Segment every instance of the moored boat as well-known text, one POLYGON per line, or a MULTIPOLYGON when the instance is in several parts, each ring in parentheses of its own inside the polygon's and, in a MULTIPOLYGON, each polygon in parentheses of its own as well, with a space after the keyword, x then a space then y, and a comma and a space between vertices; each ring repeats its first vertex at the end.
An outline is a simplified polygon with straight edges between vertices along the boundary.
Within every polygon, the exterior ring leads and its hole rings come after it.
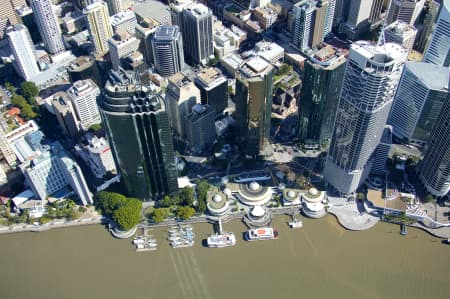
POLYGON ((252 229, 248 230, 245 235, 245 239, 248 241, 266 240, 277 239, 278 237, 278 231, 270 227, 262 227, 264 228, 260 228, 252 229))
POLYGON ((234 233, 230 232, 225 232, 221 234, 214 234, 210 235, 207 239, 207 246, 213 248, 220 248, 225 247, 232 246, 236 244, 236 239, 234 233))

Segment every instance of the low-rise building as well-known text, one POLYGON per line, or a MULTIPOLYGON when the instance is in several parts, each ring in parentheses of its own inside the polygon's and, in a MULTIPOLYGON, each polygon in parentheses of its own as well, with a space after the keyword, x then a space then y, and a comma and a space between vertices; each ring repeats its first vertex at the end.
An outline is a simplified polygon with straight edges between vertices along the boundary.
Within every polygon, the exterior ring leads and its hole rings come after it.
POLYGON ((397 20, 386 27, 384 31, 385 41, 390 42, 396 43, 402 46, 410 52, 412 50, 417 33, 417 29, 413 26, 409 24, 399 20, 397 20))

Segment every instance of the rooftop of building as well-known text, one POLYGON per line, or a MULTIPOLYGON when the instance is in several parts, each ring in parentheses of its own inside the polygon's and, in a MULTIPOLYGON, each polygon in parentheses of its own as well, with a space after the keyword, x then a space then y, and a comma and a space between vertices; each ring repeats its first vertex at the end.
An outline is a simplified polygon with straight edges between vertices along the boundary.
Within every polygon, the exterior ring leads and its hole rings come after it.
POLYGON ((196 17, 202 17, 206 16, 211 15, 211 13, 207 6, 204 5, 200 3, 192 3, 184 8, 185 11, 196 17))
POLYGON ((90 67, 95 63, 95 59, 93 57, 89 56, 79 56, 71 65, 70 63, 69 69, 72 71, 82 71, 90 67))
POLYGON ((23 17, 25 16, 33 13, 32 8, 26 5, 23 5, 16 7, 16 9, 17 14, 21 17, 23 17))
POLYGON ((340 65, 346 61, 345 52, 333 47, 330 45, 326 45, 326 46, 315 51, 309 54, 309 58, 311 62, 320 66, 324 68, 328 68, 332 69, 340 65))
POLYGON ((385 28, 385 32, 390 32, 397 35, 406 35, 409 33, 411 34, 417 32, 417 29, 413 26, 407 23, 400 20, 396 20, 396 21, 392 23, 385 28))
POLYGON ((118 13, 110 17, 110 22, 112 26, 116 26, 127 20, 135 19, 136 17, 135 13, 131 10, 127 10, 118 13))
POLYGON ((387 42, 382 45, 378 45, 367 41, 357 41, 351 45, 351 51, 354 51, 363 56, 367 59, 373 62, 381 65, 393 63, 397 64, 405 61, 408 54, 408 51, 399 44, 387 42))
POLYGON ((122 44, 128 41, 132 41, 136 40, 136 37, 135 37, 124 30, 118 30, 109 40, 111 44, 117 45, 122 44))
POLYGON ((177 26, 172 26, 162 25, 164 26, 159 26, 156 31, 154 37, 154 39, 161 40, 172 40, 172 39, 176 38, 179 31, 179 27, 177 26))
POLYGON ((86 95, 92 93, 99 93, 99 89, 97 85, 90 79, 85 79, 87 80, 81 80, 74 82, 72 87, 68 89, 67 94, 70 96, 81 96, 86 95))
POLYGON ((69 105, 70 101, 68 97, 66 92, 61 91, 56 93, 53 96, 52 102, 52 106, 58 110, 59 111, 63 111, 69 109, 69 105))
POLYGON ((161 1, 145 1, 145 3, 136 3, 136 1, 133 6, 133 11, 135 12, 139 19, 150 17, 156 20, 161 24, 165 24, 167 25, 171 24, 170 9, 161 1))
POLYGON ((177 73, 168 78, 169 85, 170 84, 172 84, 180 88, 192 82, 190 79, 180 72, 178 73, 177 73))
POLYGON ((213 67, 209 67, 211 68, 205 68, 200 71, 197 76, 198 81, 202 83, 203 85, 208 86, 218 82, 222 82, 227 79, 221 74, 219 70, 213 67))
POLYGON ((242 64, 240 68, 240 73, 246 76, 247 77, 252 77, 263 74, 269 69, 271 68, 271 64, 261 57, 257 56, 251 58, 242 64))
POLYGON ((429 63, 421 62, 417 62, 406 62, 404 67, 411 71, 418 78, 428 86, 431 90, 449 91, 449 87, 450 69, 447 67, 440 66, 429 63))
POLYGON ((208 105, 197 104, 196 103, 192 109, 192 112, 185 116, 186 120, 191 122, 193 123, 203 118, 208 115, 215 115, 215 109, 208 105))
POLYGON ((160 23, 156 20, 152 18, 148 17, 145 18, 144 17, 141 21, 140 20, 136 26, 136 30, 137 29, 139 28, 145 31, 146 30, 152 30, 156 28, 156 27, 160 25, 160 23))

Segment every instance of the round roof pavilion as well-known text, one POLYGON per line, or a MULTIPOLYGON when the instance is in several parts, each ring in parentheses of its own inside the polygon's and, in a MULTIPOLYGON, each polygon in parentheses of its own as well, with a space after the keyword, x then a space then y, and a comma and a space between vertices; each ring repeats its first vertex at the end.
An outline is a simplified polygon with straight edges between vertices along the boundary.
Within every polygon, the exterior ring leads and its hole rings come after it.
POLYGON ((302 194, 303 199, 308 202, 311 203, 321 202, 324 200, 325 196, 325 192, 317 190, 317 189, 313 187, 314 188, 310 188, 307 192, 302 194))
POLYGON ((227 195, 221 192, 208 192, 207 199, 207 208, 211 215, 219 216, 223 215, 228 211, 229 207, 229 203, 227 199, 227 195))
POLYGON ((263 186, 255 181, 253 181, 248 184, 243 184, 239 185, 239 189, 237 195, 238 199, 244 204, 250 206, 260 206, 266 204, 271 198, 273 193, 272 189, 266 186, 263 186))

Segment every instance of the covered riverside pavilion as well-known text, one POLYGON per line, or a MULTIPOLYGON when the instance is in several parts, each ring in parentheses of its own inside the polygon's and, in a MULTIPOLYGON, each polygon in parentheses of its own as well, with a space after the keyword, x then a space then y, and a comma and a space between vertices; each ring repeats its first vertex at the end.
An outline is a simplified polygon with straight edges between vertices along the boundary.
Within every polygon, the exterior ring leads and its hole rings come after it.
POLYGON ((315 188, 310 188, 308 191, 302 194, 303 203, 302 204, 302 210, 305 215, 312 218, 320 218, 326 215, 326 211, 324 203, 326 203, 326 196, 324 191, 320 191, 315 188))
POLYGON ((250 208, 243 220, 250 226, 259 227, 269 225, 272 219, 272 213, 264 206, 271 200, 274 193, 272 188, 262 185, 255 181, 253 181, 247 184, 240 184, 237 191, 235 195, 241 203, 250 208))

